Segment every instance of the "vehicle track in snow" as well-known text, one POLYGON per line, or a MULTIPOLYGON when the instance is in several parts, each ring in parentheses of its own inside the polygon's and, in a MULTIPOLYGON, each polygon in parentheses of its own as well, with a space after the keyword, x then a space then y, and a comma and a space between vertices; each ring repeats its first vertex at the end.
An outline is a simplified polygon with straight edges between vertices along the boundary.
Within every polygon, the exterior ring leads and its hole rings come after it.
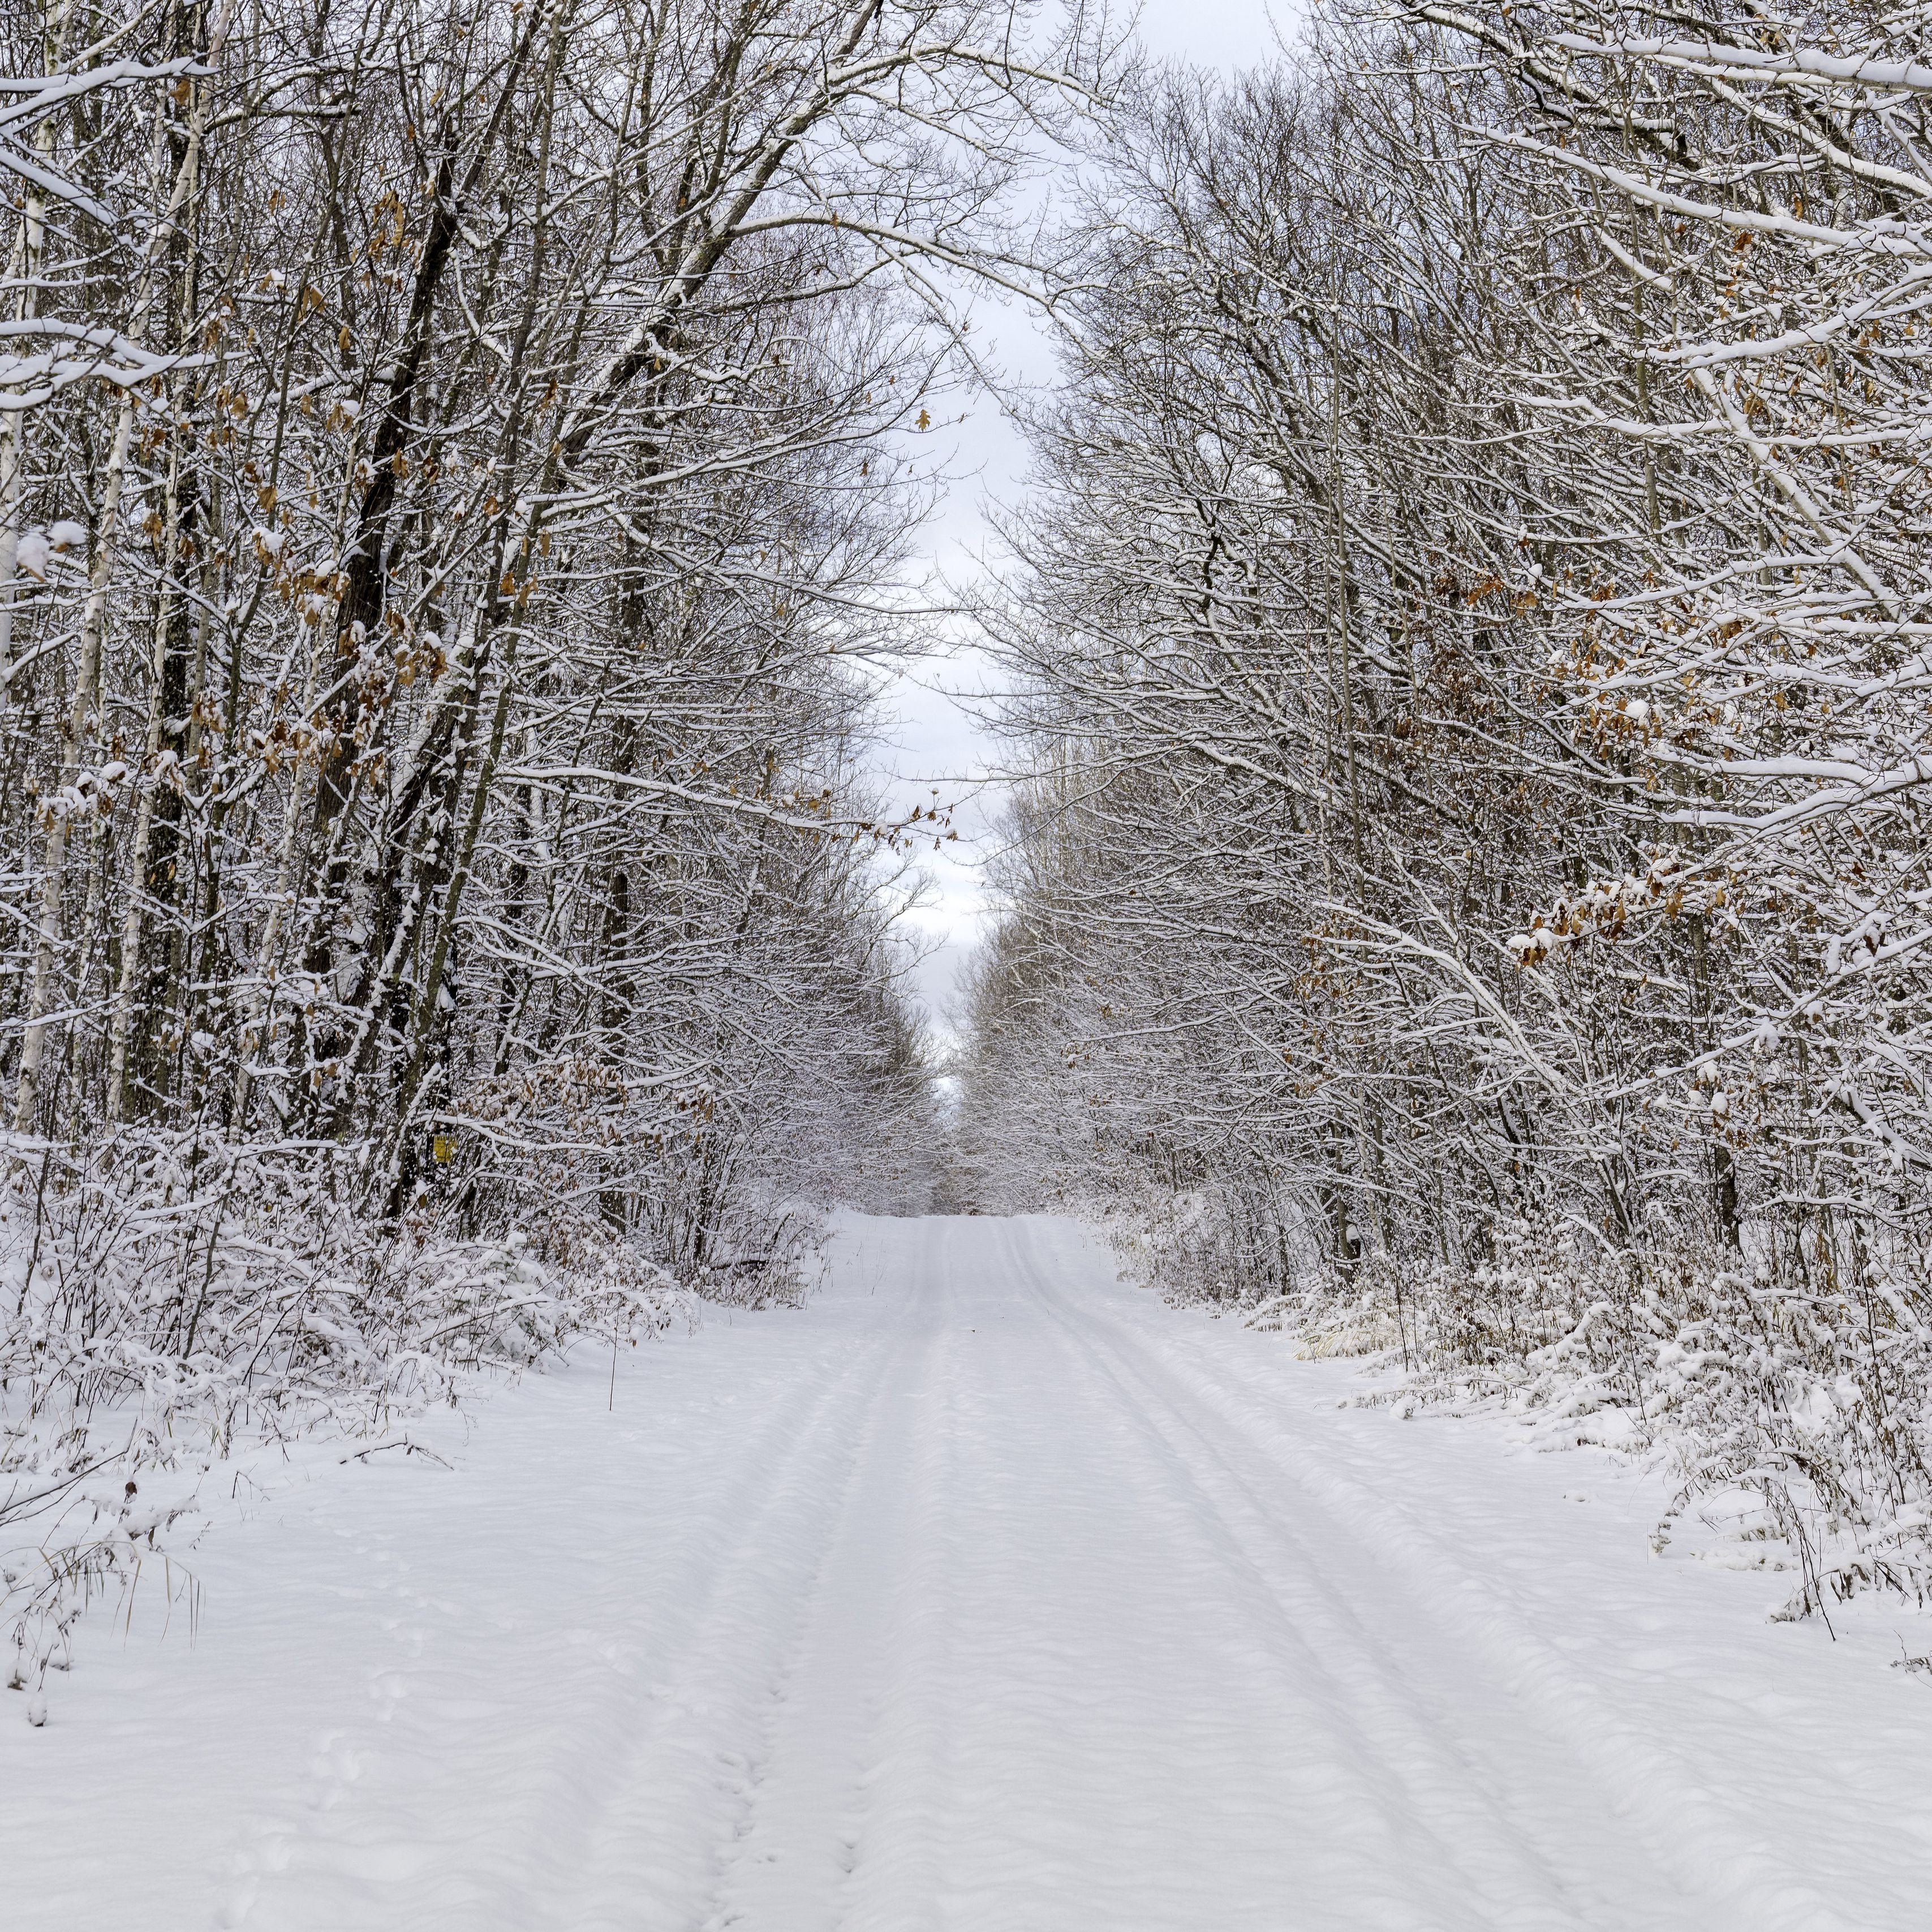
POLYGON ((733 1858, 748 1829, 766 1762, 770 1712, 782 1706, 836 1513, 835 1502, 856 1467, 889 1342, 883 1336, 860 1346, 823 1386, 802 1381, 798 1394, 809 1399, 804 1414, 735 1446, 734 1478, 722 1512, 693 1527, 710 1556, 710 1576, 685 1598, 688 1614, 682 1644, 655 1646, 646 1667, 652 1682, 611 1761, 596 1778, 571 1780, 578 1796, 552 1855, 555 1878, 530 1900, 525 1924, 566 1932, 609 1932, 649 1923, 680 1923, 686 1900, 721 1861, 733 1858), (661 1830, 660 1794, 694 1784, 712 1799, 704 1826, 672 1837, 661 1830))
MULTIPOLYGON (((914 1779, 928 1786, 919 1811, 931 1822, 944 1816, 942 1739, 927 1734, 908 1754, 896 1744, 898 1720, 916 1711, 920 1687, 944 1673, 926 1609, 943 1597, 944 1582, 932 1563, 932 1513, 950 1488, 944 1444, 948 1408, 944 1303, 927 1293, 902 1311, 899 1341, 871 1392, 871 1410, 799 1626, 738 1841, 719 1876, 702 1932, 742 1925, 782 1924, 790 1932, 814 1932, 862 1920, 882 1870, 892 1874, 886 1912, 910 1928, 902 1901, 934 1890, 928 1834, 916 1830, 885 1846, 875 1836, 874 1791, 885 1777, 900 1780, 900 1802, 914 1779)), ((922 1238, 917 1280, 943 1280, 951 1232, 935 1222, 922 1238)))
POLYGON ((966 1220, 848 1223, 824 1291, 805 1310, 729 1318, 625 1360, 610 1397, 608 1358, 528 1380, 445 1430, 453 1474, 394 1462, 318 1480, 210 1542, 202 1576, 212 1612, 195 1651, 88 1642, 47 1730, 0 1730, 0 1785, 28 1794, 2 1816, 0 1904, 28 1903, 24 1922, 295 1932, 1905 1932, 1932 1894, 1932 1690, 1886 1665, 1882 1633, 1767 1626, 1767 1580, 1651 1558, 1642 1534, 1656 1489, 1602 1457, 1520 1455, 1502 1426, 1339 1406, 1360 1387, 1348 1364, 1298 1362, 1287 1341, 1161 1304, 1115 1279, 1105 1250, 1068 1222, 966 1220))
MULTIPOLYGON (((1846 1924, 1753 1832, 1735 1829, 1683 1856, 1679 1832, 1634 1828, 1637 1814, 1658 1814, 1641 1779, 1601 1776, 1603 1734, 1618 1720, 1582 1687, 1566 1683, 1582 1723, 1556 1722, 1522 1682, 1548 1662, 1540 1640, 1480 1581, 1481 1550, 1445 1551, 1426 1526, 1405 1516, 1378 1538, 1363 1532, 1390 1511, 1322 1464, 1321 1444, 1304 1438, 1286 1455, 1277 1430, 1250 1432, 1222 1388, 1190 1388, 1128 1335, 1066 1304, 1019 1231, 1014 1247, 1046 1310, 1112 1383, 1162 1451, 1194 1520, 1226 1536, 1231 1582, 1238 1576, 1256 1619, 1284 1639, 1276 1668, 1305 1693, 1302 1748, 1311 1762, 1349 1766, 1357 1786, 1343 1806, 1357 1821, 1344 1857, 1379 1870, 1408 1896, 1362 1907, 1365 1924, 1386 1910, 1392 1922, 1480 1928, 1708 1926, 1726 1894, 1742 1890, 1755 1924, 1832 1927, 1846 1924), (1468 1618, 1455 1599, 1473 1594, 1502 1615, 1500 1630, 1468 1618), (1365 1842, 1360 1820, 1378 1809, 1382 1844, 1365 1842), (1354 1490, 1347 1516, 1316 1492, 1354 1490)), ((1668 1803, 1709 1812, 1707 1795, 1673 1774, 1667 1753, 1639 1748, 1633 1768, 1665 1786, 1668 1803)), ((1310 1861, 1336 1854, 1333 1838, 1304 1852, 1310 1861)))

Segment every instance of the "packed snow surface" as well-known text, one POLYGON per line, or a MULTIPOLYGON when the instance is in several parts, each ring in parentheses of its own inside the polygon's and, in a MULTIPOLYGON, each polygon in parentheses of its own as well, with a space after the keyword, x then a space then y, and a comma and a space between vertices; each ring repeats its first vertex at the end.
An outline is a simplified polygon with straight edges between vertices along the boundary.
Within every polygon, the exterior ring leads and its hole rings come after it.
POLYGON ((242 1925, 280 1932, 1241 1932, 1923 1928, 1932 1910, 1932 1681, 1886 1665, 1920 1622, 1888 1612, 1826 1631, 1764 1621, 1790 1581, 1652 1556, 1645 1535, 1661 1492, 1600 1454, 1534 1455, 1505 1425, 1337 1406, 1362 1386, 1350 1364, 1298 1361, 1285 1340, 1171 1308, 1116 1280, 1104 1250, 1064 1222, 938 1220, 844 1223, 826 1286, 806 1309, 736 1316, 610 1363, 589 1355, 417 1431, 452 1466, 401 1453, 297 1465, 240 1520, 217 1522, 198 1553, 200 1628, 160 1635, 160 1602, 90 1617, 42 1730, 1 1693, 0 1924, 132 1932, 242 1925))

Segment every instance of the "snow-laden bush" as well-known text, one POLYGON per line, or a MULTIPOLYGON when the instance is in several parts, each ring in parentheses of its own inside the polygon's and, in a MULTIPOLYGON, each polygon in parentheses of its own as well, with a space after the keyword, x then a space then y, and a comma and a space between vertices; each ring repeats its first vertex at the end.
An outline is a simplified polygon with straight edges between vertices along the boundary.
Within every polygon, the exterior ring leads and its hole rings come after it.
POLYGON ((1255 1325, 1288 1330, 1306 1356, 1369 1355, 1407 1370, 1392 1400, 1488 1407, 1520 1419, 1546 1447, 1595 1445, 1656 1461, 1672 1473, 1678 1490, 1656 1534, 1659 1547, 1688 1531, 1718 1560, 1797 1573, 1783 1616, 1814 1615, 1874 1588, 1924 1603, 1932 1598, 1932 1282, 1922 1270, 1880 1268, 1869 1258, 1813 1253, 1807 1280, 1730 1250, 1667 1244, 1620 1251, 1511 1221, 1496 1228, 1491 1257, 1473 1267, 1396 1264, 1374 1255, 1339 1277, 1315 1264, 1282 1286, 1258 1272, 1235 1273, 1252 1243, 1225 1202, 1197 1192, 1166 1216, 1115 1216, 1114 1240, 1138 1274, 1175 1300, 1240 1304, 1255 1325))
POLYGON ((238 1150, 207 1136, 123 1133, 90 1159, 54 1147, 15 1148, 0 1196, 0 1624, 9 1679, 39 1702, 46 1670, 64 1661, 71 1624, 93 1597, 130 1586, 144 1561, 161 1557, 171 1577, 199 1526, 196 1485, 212 1466, 256 1448, 318 1436, 368 1439, 436 1402, 451 1402, 478 1374, 522 1371, 585 1336, 614 1348, 695 1318, 696 1300, 658 1262, 586 1216, 553 1213, 539 1237, 509 1227, 493 1238, 461 1238, 428 1211, 384 1224, 356 1212, 351 1153, 312 1144, 238 1150))

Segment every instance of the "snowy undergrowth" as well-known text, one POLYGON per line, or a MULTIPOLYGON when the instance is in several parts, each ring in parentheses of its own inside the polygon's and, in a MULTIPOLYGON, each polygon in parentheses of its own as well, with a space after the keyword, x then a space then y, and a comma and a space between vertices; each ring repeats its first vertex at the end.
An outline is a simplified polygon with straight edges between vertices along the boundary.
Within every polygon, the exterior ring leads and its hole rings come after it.
POLYGON ((1874 1590, 1924 1606, 1932 1592, 1932 1291, 1916 1275, 1889 1274, 1864 1256, 1853 1270, 1813 1268, 1806 1282, 1733 1251, 1606 1250, 1510 1225, 1497 1231, 1493 1258, 1469 1269, 1364 1261, 1344 1285, 1300 1288, 1258 1300, 1240 1292, 1241 1272, 1210 1202, 1186 1199, 1166 1216, 1108 1216, 1112 1237, 1131 1271, 1174 1300, 1234 1304, 1253 1324, 1288 1330, 1306 1357, 1359 1356, 1388 1376, 1366 1400, 1496 1413, 1525 1427, 1540 1448, 1598 1446, 1665 1470, 1677 1491, 1654 1540, 1726 1564, 1792 1573, 1794 1586, 1779 1617, 1814 1616, 1874 1590))
MULTIPOLYGON (((26 1694, 30 1720, 44 1720, 48 1672, 68 1666, 74 1622, 92 1604, 120 1602, 148 1577, 194 1616, 192 1550, 214 1508, 321 1444, 349 1455, 411 1450, 409 1418, 582 1342, 615 1349, 697 1319, 698 1298, 656 1262, 588 1220, 555 1215, 537 1234, 508 1227, 491 1238, 464 1238, 430 1211, 378 1226, 359 1215, 327 1148, 232 1150, 193 1136, 124 1138, 106 1155, 88 1160, 46 1147, 16 1152, 0 1183, 0 1682, 26 1694)), ((720 1278, 716 1289, 738 1297, 779 1291, 720 1278)))

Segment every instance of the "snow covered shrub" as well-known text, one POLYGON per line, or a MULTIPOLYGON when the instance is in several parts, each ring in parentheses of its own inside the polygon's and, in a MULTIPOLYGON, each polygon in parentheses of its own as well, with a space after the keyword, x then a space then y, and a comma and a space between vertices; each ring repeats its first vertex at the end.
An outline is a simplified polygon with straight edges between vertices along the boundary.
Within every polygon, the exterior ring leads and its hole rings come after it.
MULTIPOLYGON (((18 1163, 0 1210, 0 1268, 11 1308, 0 1337, 0 1402, 45 1438, 100 1442, 104 1429, 117 1432, 118 1454, 134 1462, 168 1461, 191 1450, 220 1454, 236 1440, 380 1426, 390 1414, 446 1396, 459 1372, 524 1366, 559 1348, 599 1298, 576 1294, 586 1262, 594 1286, 603 1257, 580 1246, 572 1272, 546 1264, 522 1232, 464 1240, 428 1215, 373 1222, 355 1205, 353 1155, 326 1148, 234 1150, 211 1138, 129 1132, 92 1160, 47 1148, 18 1163)), ((635 1318, 661 1326, 659 1306, 634 1292, 635 1318)))
POLYGON ((1678 1492, 1656 1532, 1659 1546, 1686 1533, 1714 1560, 1798 1574, 1782 1616, 1810 1616, 1874 1589, 1932 1602, 1932 1282, 1923 1272, 1882 1273, 1849 1252, 1834 1273, 1830 1248, 1810 1244, 1808 1276, 1727 1248, 1670 1241, 1617 1250, 1573 1231, 1552 1234, 1518 1218, 1494 1228, 1486 1258, 1462 1268, 1373 1253, 1340 1270, 1312 1252, 1285 1287, 1256 1258, 1225 1196, 1199 1189, 1161 1208, 1090 1205, 1130 1270, 1172 1300, 1241 1306, 1250 1325, 1290 1333, 1304 1356, 1367 1355, 1408 1371, 1384 1399, 1488 1407, 1519 1418, 1546 1447, 1596 1445, 1655 1461, 1674 1474, 1678 1492))
MULTIPOLYGON (((1417 1370, 1405 1385, 1430 1401, 1490 1400, 1526 1420, 1546 1444, 1592 1444, 1661 1459, 1678 1478, 1680 1490, 1658 1533, 1661 1544, 1694 1522, 1718 1538, 1720 1558, 1801 1573, 1785 1615, 1807 1615, 1876 1588, 1926 1600, 1932 1584, 1932 1325, 1925 1282, 1872 1277, 1828 1287, 1786 1281, 1726 1250, 1654 1248, 1620 1251, 1540 1242, 1520 1222, 1498 1234, 1495 1259, 1466 1273, 1424 1267, 1410 1275, 1399 1304, 1393 1269, 1375 1271, 1372 1298, 1417 1370)), ((1336 1310, 1300 1311, 1312 1337, 1361 1315, 1346 1296, 1336 1310)))
POLYGON ((1804 1577, 1789 1612, 1821 1612, 1865 1590, 1882 1588, 1925 1602, 1932 1588, 1932 1328, 1927 1282, 1868 1275, 1855 1281, 1810 1285, 1774 1279, 1768 1268, 1681 1270, 1654 1295, 1656 1344, 1649 1360, 1644 1418, 1652 1433, 1668 1438, 1683 1470, 1684 1489, 1672 1518, 1693 1513, 1735 1535, 1777 1540, 1804 1577))
POLYGON ((655 1261, 597 1223, 551 1216, 549 1258, 526 1232, 465 1239, 427 1212, 384 1226, 355 1207, 358 1164, 351 1151, 313 1146, 236 1150, 209 1136, 125 1132, 93 1158, 46 1146, 21 1154, 0 1192, 0 1606, 10 1620, 20 1679, 38 1687, 87 1600, 130 1582, 151 1558, 178 1566, 196 1529, 195 1481, 214 1463, 257 1447, 315 1436, 366 1436, 459 1394, 470 1377, 530 1368, 584 1334, 616 1346, 695 1319, 694 1298, 655 1261))
MULTIPOLYGON (((145 1484, 122 1474, 122 1466, 109 1458, 85 1466, 76 1482, 73 1468, 33 1468, 19 1457, 11 1474, 28 1478, 25 1495, 18 1480, 0 1499, 0 1658, 5 1688, 28 1693, 27 1717, 36 1726, 46 1721, 46 1673, 71 1668, 73 1628, 96 1598, 122 1598, 138 1587, 146 1568, 173 1607, 185 1598, 186 1619, 191 1630, 197 1608, 196 1580, 183 1561, 203 1522, 193 1498, 196 1471, 168 1476, 144 1471, 145 1484), (9 1526, 39 1514, 35 1544, 8 1546, 9 1526)), ((0 1464, 0 1482, 10 1472, 0 1464)))
POLYGON ((1329 1280, 1318 1246, 1310 1239, 1301 1216, 1264 1189, 1228 1184, 1217 1180, 1168 1197, 1137 1199, 1126 1191, 1111 1197, 1095 1192, 1070 1204, 1107 1226, 1112 1241, 1136 1273, 1171 1300, 1252 1308, 1258 1302, 1297 1299, 1297 1291, 1329 1280))

